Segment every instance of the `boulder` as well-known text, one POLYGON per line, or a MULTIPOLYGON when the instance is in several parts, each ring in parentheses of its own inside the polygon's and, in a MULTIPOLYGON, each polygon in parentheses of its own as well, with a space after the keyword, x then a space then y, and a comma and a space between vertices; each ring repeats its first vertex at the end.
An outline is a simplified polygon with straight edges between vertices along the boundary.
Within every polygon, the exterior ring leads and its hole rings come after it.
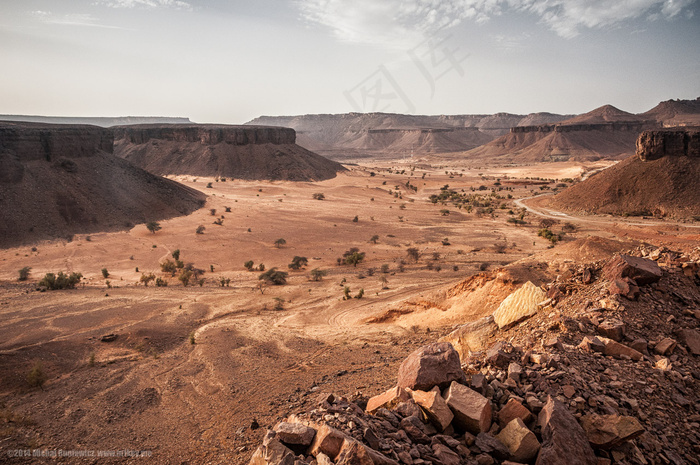
POLYGON ((509 344, 503 341, 499 341, 494 344, 490 347, 486 353, 485 359, 488 364, 497 367, 504 368, 504 369, 508 367, 512 360, 512 356, 508 351, 509 348, 511 348, 509 344))
POLYGON ((680 339, 687 347, 690 352, 694 355, 700 355, 700 331, 693 329, 684 329, 679 332, 680 339))
POLYGON ((604 345, 603 354, 606 355, 612 356, 616 358, 621 358, 628 357, 634 361, 638 361, 642 359, 643 355, 639 352, 625 345, 608 338, 601 337, 600 339, 604 345))
POLYGON ((400 403, 410 399, 411 395, 404 389, 397 386, 369 399, 366 408, 366 412, 373 414, 380 408, 384 408, 391 409, 400 403))
POLYGON ((635 438, 643 434, 645 430, 635 417, 616 415, 603 415, 589 414, 581 417, 580 422, 592 446, 597 449, 611 449, 620 445, 624 442, 635 438))
POLYGON ((492 419, 492 410, 490 401, 485 397, 473 390, 454 381, 447 390, 445 399, 447 404, 454 414, 454 421, 457 426, 473 434, 477 434, 489 431, 492 419))
POLYGON ((520 418, 516 418, 509 422, 506 427, 495 437, 509 449, 512 459, 518 462, 522 462, 526 463, 535 458, 540 448, 540 444, 533 432, 528 429, 520 418))
POLYGON ((538 310, 538 304, 547 299, 547 294, 540 288, 534 285, 531 281, 526 282, 526 283, 503 300, 497 309, 493 314, 494 321, 499 329, 505 327, 512 325, 535 314, 538 310))
POLYGON ((354 440, 347 440, 343 442, 341 449, 335 462, 338 465, 374 465, 374 462, 367 452, 366 448, 361 444, 354 440))
POLYGON ((611 295, 620 295, 630 300, 637 300, 640 294, 640 290, 636 283, 632 279, 628 278, 624 278, 622 279, 613 279, 608 286, 608 290, 611 295))
POLYGON ((307 446, 311 444, 316 433, 316 432, 313 428, 297 423, 280 422, 274 428, 277 438, 284 443, 288 445, 298 445, 307 446))
POLYGON ((597 329, 599 333, 603 336, 613 340, 617 342, 620 342, 624 336, 625 332, 625 325, 622 321, 614 319, 604 320, 604 321, 598 325, 597 329))
POLYGON ((562 403, 550 397, 540 413, 538 420, 541 428, 542 444, 535 465, 597 465, 597 459, 584 431, 576 419, 562 403))
POLYGON ((439 340, 441 341, 451 343, 462 359, 466 358, 473 352, 483 350, 488 337, 496 331, 498 327, 495 323, 492 314, 488 316, 461 326, 439 340))
POLYGON ((453 420, 454 416, 447 404, 440 394, 439 390, 435 389, 428 392, 416 390, 412 392, 413 399, 425 412, 431 423, 440 431, 444 431, 453 420))
POLYGON ((594 336, 594 337, 585 336, 582 341, 577 347, 583 350, 590 352, 597 352, 602 353, 605 349, 605 345, 603 341, 599 338, 594 336))
POLYGON ((435 443, 432 447, 434 455, 439 459, 442 464, 447 465, 460 465, 462 462, 459 455, 452 451, 451 449, 444 445, 439 443, 435 443))
POLYGON ((313 441, 309 449, 309 454, 316 456, 320 452, 325 454, 333 460, 337 457, 346 438, 343 433, 326 425, 322 425, 317 431, 313 441))
POLYGON ((488 433, 479 433, 476 438, 475 444, 481 451, 490 455, 499 460, 506 460, 510 458, 510 452, 508 448, 496 438, 492 435, 488 433))
POLYGON ((504 427, 516 418, 521 420, 525 423, 530 422, 534 417, 530 411, 517 400, 511 397, 506 404, 498 413, 498 421, 501 427, 504 427))
POLYGON ((461 367, 459 355, 450 343, 444 342, 437 342, 421 348, 415 351, 406 358, 399 367, 398 376, 398 386, 402 388, 409 388, 413 390, 430 391, 435 385, 443 389, 449 386, 452 381, 466 382, 466 377, 461 367))
POLYGON ((662 275, 661 269, 653 260, 625 255, 617 255, 605 265, 602 271, 603 275, 608 281, 621 280, 625 278, 633 279, 637 284, 642 285, 654 283, 659 281, 662 275))
POLYGON ((677 343, 676 341, 670 338, 665 338, 660 341, 654 346, 654 351, 660 355, 670 355, 676 347, 677 343))
POLYGON ((295 459, 295 455, 290 449, 285 446, 277 438, 271 438, 273 439, 266 440, 254 453, 248 465, 294 465, 295 459))

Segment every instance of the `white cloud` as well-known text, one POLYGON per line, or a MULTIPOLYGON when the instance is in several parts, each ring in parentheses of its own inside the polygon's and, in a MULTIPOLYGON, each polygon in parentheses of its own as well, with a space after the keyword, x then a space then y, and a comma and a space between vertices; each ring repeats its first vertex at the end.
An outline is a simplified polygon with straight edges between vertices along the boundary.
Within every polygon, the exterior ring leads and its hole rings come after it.
POLYGON ((98 3, 104 4, 113 8, 138 8, 136 7, 152 9, 160 7, 187 10, 192 10, 191 4, 187 2, 179 0, 98 0, 98 3))
POLYGON ((112 29, 121 29, 118 27, 101 24, 97 18, 91 14, 82 13, 62 14, 54 14, 49 11, 37 10, 31 12, 35 19, 43 23, 68 26, 75 26, 94 27, 112 29))
MULTIPOLYGON (((631 19, 646 17, 652 19, 656 17, 672 18, 683 12, 692 15, 692 11, 687 9, 697 0, 386 0, 379 2, 375 0, 295 0, 302 16, 307 21, 329 27, 340 40, 356 43, 379 44, 389 47, 404 47, 416 43, 422 35, 434 33, 441 29, 455 26, 465 21, 484 22, 507 11, 513 11, 535 15, 547 26, 561 37, 572 38, 579 34, 582 30, 609 27, 631 19)), ((120 0, 125 1, 156 1, 152 0, 120 0)))

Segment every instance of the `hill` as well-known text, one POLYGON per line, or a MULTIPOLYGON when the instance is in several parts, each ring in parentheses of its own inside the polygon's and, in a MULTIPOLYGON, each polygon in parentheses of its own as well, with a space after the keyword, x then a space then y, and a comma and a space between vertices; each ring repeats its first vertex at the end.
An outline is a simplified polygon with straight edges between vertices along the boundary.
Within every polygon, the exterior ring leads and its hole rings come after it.
POLYGON ((0 115, 0 121, 26 122, 33 123, 62 124, 74 124, 91 125, 103 127, 111 127, 119 125, 150 124, 192 124, 189 118, 179 117, 160 117, 138 116, 108 117, 74 117, 52 116, 24 115, 0 115))
POLYGON ((652 215, 686 219, 700 216, 700 134, 696 131, 650 131, 641 134, 637 146, 637 154, 565 190, 549 199, 542 199, 552 208, 575 212, 621 215, 652 215))
POLYGON ((694 100, 671 100, 660 102, 657 106, 646 112, 639 115, 649 119, 653 119, 662 122, 666 127, 677 126, 700 126, 700 97, 694 100))
POLYGON ((290 128, 217 125, 134 125, 114 128, 115 142, 115 154, 152 173, 162 175, 220 176, 248 180, 279 180, 302 181, 323 180, 335 177, 337 172, 345 170, 343 166, 297 145, 295 131, 290 128))
POLYGON ((174 182, 151 174, 113 155, 113 137, 109 130, 92 126, 58 125, 0 122, 0 247, 8 247, 39 240, 60 237, 69 237, 74 234, 131 228, 138 223, 188 214, 203 205, 205 198, 203 194, 174 182))

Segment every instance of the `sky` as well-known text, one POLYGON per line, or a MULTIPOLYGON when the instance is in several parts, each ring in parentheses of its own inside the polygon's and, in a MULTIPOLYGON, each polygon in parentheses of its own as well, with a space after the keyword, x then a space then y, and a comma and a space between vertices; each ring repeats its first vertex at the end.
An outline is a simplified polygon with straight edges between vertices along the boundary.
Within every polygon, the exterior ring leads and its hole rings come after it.
POLYGON ((551 112, 565 114, 584 113, 607 103, 633 113, 644 112, 663 100, 700 98, 700 0, 1 0, 0 5, 0 114, 67 116, 183 116, 198 122, 241 124, 258 116, 382 111, 415 114, 471 114, 551 112))

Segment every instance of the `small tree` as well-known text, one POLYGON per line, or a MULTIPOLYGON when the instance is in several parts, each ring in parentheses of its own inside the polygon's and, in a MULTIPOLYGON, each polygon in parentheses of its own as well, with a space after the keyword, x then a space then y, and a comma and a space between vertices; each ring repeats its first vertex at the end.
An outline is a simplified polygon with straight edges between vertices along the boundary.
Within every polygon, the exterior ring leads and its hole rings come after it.
POLYGON ((282 285, 286 284, 286 280, 288 276, 288 272, 279 271, 273 267, 259 276, 259 280, 264 281, 270 284, 275 285, 282 285))
POLYGON ((308 263, 308 259, 306 257, 297 256, 293 257, 292 262, 287 266, 291 269, 294 270, 298 270, 305 267, 308 263))
POLYGON ((344 294, 343 300, 347 300, 351 299, 350 293, 350 289, 348 286, 344 286, 343 292, 344 294))
POLYGON ((408 248, 407 250, 407 254, 409 258, 413 259, 416 264, 419 260, 420 254, 417 248, 408 248))
POLYGON ((168 283, 168 282, 160 277, 157 277, 155 283, 156 287, 167 287, 168 283))
POLYGON ((162 229, 159 223, 155 221, 151 221, 151 222, 146 223, 146 226, 149 231, 154 234, 155 234, 155 232, 160 230, 162 229))
POLYGON ((30 273, 31 267, 27 266, 19 270, 19 275, 18 280, 21 281, 26 281, 28 278, 30 273))
POLYGON ((441 209, 440 212, 442 216, 446 216, 450 214, 450 213, 449 209, 441 209))
POLYGON ((325 199, 325 195, 322 193, 314 193, 313 196, 314 199, 317 200, 323 200, 325 199))
POLYGON ((180 258, 180 249, 175 249, 171 254, 174 260, 178 261, 180 258))
POLYGON ((166 273, 170 273, 173 277, 175 273, 178 268, 177 267, 176 263, 168 259, 167 258, 164 262, 160 263, 160 267, 162 272, 166 273))
POLYGON ((381 267, 381 272, 387 274, 385 273, 389 273, 390 268, 389 264, 383 264, 381 267))
POLYGON ((388 289, 388 280, 385 275, 380 278, 380 281, 382 285, 382 290, 384 290, 388 289))
POLYGON ((203 234, 206 228, 202 225, 199 225, 196 230, 196 234, 203 234))
POLYGON ((107 279, 110 275, 110 274, 107 269, 108 268, 102 268, 101 271, 103 278, 107 279))
POLYGON ((344 253, 343 258, 345 263, 349 265, 353 265, 355 267, 364 260, 365 256, 365 252, 360 252, 358 248, 352 248, 344 253))
POLYGON ((217 211, 215 208, 211 208, 210 211, 211 216, 215 216, 217 211))
POLYGON ((44 286, 49 290, 72 289, 79 283, 83 274, 74 272, 69 275, 64 274, 63 272, 59 272, 56 276, 54 273, 47 273, 39 283, 39 286, 44 286))
POLYGON ((282 238, 278 238, 274 243, 274 245, 276 248, 280 248, 282 246, 286 244, 286 240, 282 238))
POLYGON ((140 282, 141 282, 147 287, 149 282, 153 281, 156 278, 154 274, 153 273, 145 274, 146 273, 142 274, 140 278, 140 282))
POLYGON ((323 277, 325 277, 328 273, 327 271, 316 268, 312 270, 311 270, 310 274, 313 281, 321 281, 323 277))
POLYGON ((374 235, 370 238, 370 242, 374 244, 376 244, 379 239, 379 237, 378 235, 374 235))
POLYGON ((181 281, 184 287, 187 287, 189 283, 191 278, 194 276, 194 272, 188 269, 183 269, 179 276, 178 275, 178 280, 181 281))
POLYGON ((361 288, 358 293, 355 297, 357 299, 361 299, 363 297, 364 293, 364 290, 365 289, 361 288))
POLYGON ((254 264, 253 260, 249 260, 245 262, 244 263, 244 267, 249 271, 253 271, 253 268, 254 264))
POLYGON ((352 221, 356 223, 360 220, 359 219, 357 215, 353 218, 353 220, 352 221))

